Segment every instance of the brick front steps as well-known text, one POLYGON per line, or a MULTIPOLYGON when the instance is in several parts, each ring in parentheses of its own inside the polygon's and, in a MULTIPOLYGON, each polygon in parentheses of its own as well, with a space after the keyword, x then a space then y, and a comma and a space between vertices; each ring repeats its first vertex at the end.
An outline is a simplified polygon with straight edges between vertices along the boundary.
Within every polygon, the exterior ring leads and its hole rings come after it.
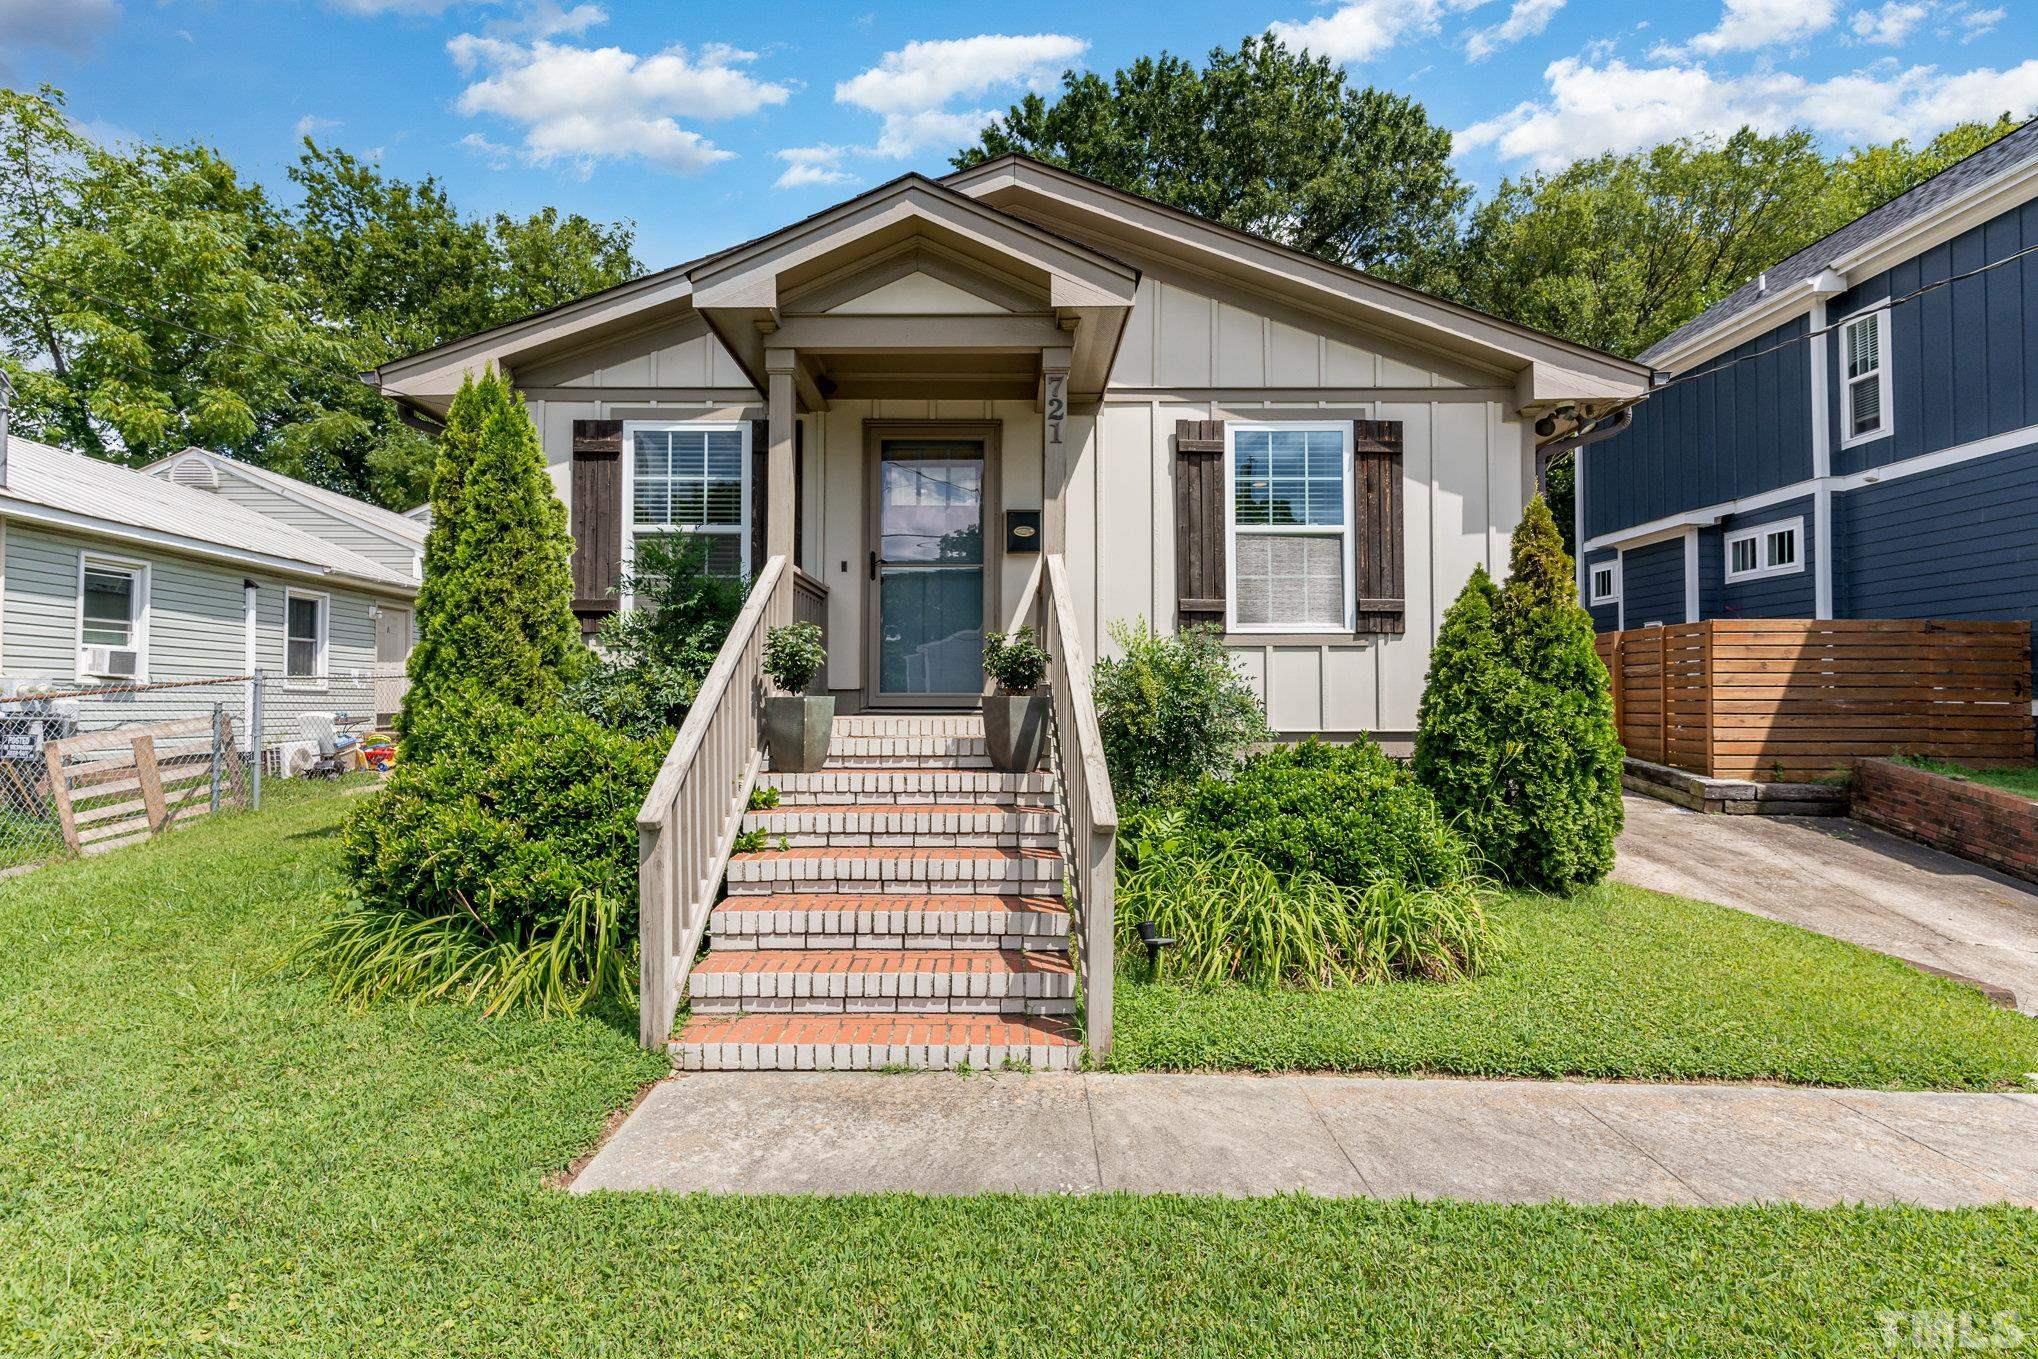
POLYGON ((734 855, 728 866, 728 892, 732 896, 792 890, 831 893, 850 891, 1062 894, 1063 868, 1059 854, 1050 849, 918 846, 872 846, 859 848, 770 850, 734 855))
POLYGON ((814 773, 766 772, 759 783, 778 790, 779 806, 746 813, 742 828, 764 834, 768 848, 731 856, 724 899, 710 917, 707 955, 694 964, 687 983, 692 1014, 673 1047, 687 1069, 804 1070, 1023 1065, 1044 1069, 1074 1067, 1081 1042, 1072 1025, 1075 995, 1053 782, 1045 772, 1017 774, 989 769, 978 716, 864 715, 837 719, 828 767, 814 773))
POLYGON ((993 804, 921 803, 886 804, 875 803, 813 804, 786 806, 747 814, 742 825, 745 830, 760 830, 791 848, 859 846, 922 846, 1054 848, 1056 840, 1054 815, 1050 809, 993 804))
POLYGON ((725 900, 713 913, 710 929, 717 947, 738 950, 786 948, 930 949, 1067 948, 1067 911, 1059 898, 1010 895, 944 895, 937 900, 921 895, 787 893, 725 900))
POLYGON ((1080 1043, 1070 1022, 1052 1017, 940 1014, 835 1016, 783 1014, 694 1017, 686 1025, 673 1045, 680 1065, 687 1070, 874 1070, 887 1068, 950 1069, 966 1064, 979 1070, 1022 1064, 1037 1070, 1067 1070, 1077 1066, 1080 1043))
POLYGON ((1017 950, 811 949, 714 951, 694 966, 691 985, 694 1012, 928 1012, 1066 1014, 1073 1010, 1074 980, 1067 953, 1017 950))

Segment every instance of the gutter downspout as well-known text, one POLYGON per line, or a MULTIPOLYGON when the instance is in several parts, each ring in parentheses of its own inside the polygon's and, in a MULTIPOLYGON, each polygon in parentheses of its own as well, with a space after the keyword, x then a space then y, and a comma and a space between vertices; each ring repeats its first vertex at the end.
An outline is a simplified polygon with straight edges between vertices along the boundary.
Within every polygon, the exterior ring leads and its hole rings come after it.
POLYGON ((10 409, 14 391, 4 372, 0 372, 0 491, 6 490, 8 485, 8 444, 10 409))

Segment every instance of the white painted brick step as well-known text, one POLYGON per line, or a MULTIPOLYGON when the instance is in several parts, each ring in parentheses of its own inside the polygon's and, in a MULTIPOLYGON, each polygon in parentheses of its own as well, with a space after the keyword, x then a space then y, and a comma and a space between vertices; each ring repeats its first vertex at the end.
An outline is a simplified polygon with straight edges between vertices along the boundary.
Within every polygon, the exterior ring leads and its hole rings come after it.
POLYGON ((1067 1014, 1073 1011, 1075 983, 1071 962, 1066 954, 1009 950, 809 949, 712 952, 693 967, 688 984, 693 1013, 772 1012, 811 1013, 986 1013, 1067 1014))
POLYGON ((985 734, 981 714, 888 715, 882 714, 858 714, 834 718, 833 735, 836 739, 876 737, 956 736, 980 738, 985 734))
POLYGON ((981 735, 845 736, 838 734, 832 739, 827 764, 829 768, 932 767, 990 768, 985 739, 981 735))
POLYGON ((1054 848, 1057 843, 1055 814, 1048 807, 1023 809, 1011 805, 952 803, 860 803, 791 805, 746 814, 742 829, 763 831, 780 848, 902 845, 1054 848))
POLYGON ((710 947, 715 950, 753 950, 774 948, 1067 949, 1069 920, 1063 901, 1053 897, 1000 895, 837 895, 789 893, 735 898, 718 905, 710 919, 710 947))
POLYGON ((1058 852, 1042 849, 907 847, 864 847, 770 850, 733 855, 728 865, 727 890, 730 897, 775 892, 1003 893, 1063 896, 1063 864, 1058 852))
POLYGON ((1009 1063, 1029 1065, 1035 1071, 1074 1069, 1079 1063, 1080 1044, 1071 1022, 1057 1017, 978 1015, 827 1015, 749 1014, 692 1017, 672 1044, 679 1065, 688 1070, 878 1070, 887 1068, 952 1069, 966 1064, 976 1070, 995 1070, 1009 1063))
POLYGON ((813 773, 768 772, 760 777, 761 785, 779 790, 782 805, 874 802, 889 805, 919 802, 967 803, 971 804, 1006 803, 1045 806, 1051 802, 1054 784, 1049 773, 1011 773, 986 769, 931 768, 920 766, 859 769, 826 769, 813 773))

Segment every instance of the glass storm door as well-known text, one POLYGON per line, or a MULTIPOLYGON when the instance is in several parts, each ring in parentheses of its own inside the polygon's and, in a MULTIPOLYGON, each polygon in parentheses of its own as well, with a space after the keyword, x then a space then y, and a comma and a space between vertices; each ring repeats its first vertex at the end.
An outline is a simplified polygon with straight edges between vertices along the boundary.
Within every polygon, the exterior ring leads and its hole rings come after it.
POLYGON ((981 696, 984 605, 983 505, 986 455, 980 442, 944 440, 884 440, 877 464, 876 543, 871 565, 875 595, 874 698, 895 703, 974 704, 981 696))

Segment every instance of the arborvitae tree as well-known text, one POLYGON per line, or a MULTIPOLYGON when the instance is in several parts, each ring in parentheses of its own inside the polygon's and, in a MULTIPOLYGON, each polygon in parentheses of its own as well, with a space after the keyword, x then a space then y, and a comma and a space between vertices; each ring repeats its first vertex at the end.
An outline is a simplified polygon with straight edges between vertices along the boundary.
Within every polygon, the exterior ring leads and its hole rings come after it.
POLYGON ((1532 499, 1513 537, 1509 580, 1497 593, 1477 576, 1451 611, 1432 660, 1418 739, 1418 773, 1448 814, 1457 814, 1496 875, 1515 885, 1563 893, 1599 881, 1609 872, 1623 816, 1620 781, 1622 759, 1605 668, 1596 655, 1591 618, 1577 602, 1572 568, 1546 504, 1532 499))
MULTIPOLYGON (((509 381, 492 370, 478 379, 468 378, 452 405, 440 446, 416 617, 418 638, 407 669, 412 683, 404 703, 401 728, 410 742, 423 741, 432 724, 420 721, 436 708, 484 696, 532 713, 551 705, 585 656, 571 602, 571 542, 564 508, 552 490, 538 435, 509 381)), ((430 755, 412 743, 406 753, 413 758, 430 755)))
POLYGON ((1442 619, 1419 708, 1413 765, 1415 776, 1434 796, 1441 812, 1483 856, 1491 846, 1510 844, 1520 837, 1519 814, 1506 798, 1502 780, 1505 766, 1504 735, 1493 726, 1505 703, 1505 689, 1518 678, 1503 659, 1496 624, 1502 593, 1481 565, 1442 619))

